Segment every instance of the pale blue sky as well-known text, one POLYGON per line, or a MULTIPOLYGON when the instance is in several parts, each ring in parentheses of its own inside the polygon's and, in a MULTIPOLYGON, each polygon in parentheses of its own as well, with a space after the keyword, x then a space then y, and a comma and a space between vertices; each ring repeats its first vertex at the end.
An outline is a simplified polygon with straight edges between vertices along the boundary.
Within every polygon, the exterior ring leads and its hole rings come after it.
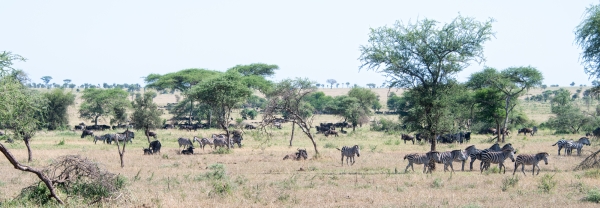
POLYGON ((492 25, 497 37, 485 44, 486 63, 480 65, 474 63, 457 76, 463 82, 471 73, 481 70, 485 65, 501 69, 513 66, 534 66, 544 73, 544 83, 565 86, 573 81, 578 85, 591 83, 579 62, 580 49, 574 44, 574 28, 581 22, 585 8, 599 1, 435 1, 431 0, 415 1, 194 1, 28 1, 5 0, 0 5, 0 17, 2 24, 0 35, 0 51, 11 51, 26 57, 28 61, 14 65, 26 71, 34 83, 41 82, 40 77, 47 75, 54 77, 51 82, 60 83, 65 79, 72 79, 74 84, 93 83, 143 83, 143 77, 151 73, 165 74, 187 68, 202 68, 223 71, 235 65, 261 62, 281 66, 273 80, 297 77, 307 77, 322 84, 328 79, 362 85, 374 82, 378 87, 384 80, 383 75, 359 69, 359 46, 367 43, 369 28, 391 25, 397 20, 405 22, 426 18, 447 22, 460 14, 484 21, 491 17, 497 21, 492 25))

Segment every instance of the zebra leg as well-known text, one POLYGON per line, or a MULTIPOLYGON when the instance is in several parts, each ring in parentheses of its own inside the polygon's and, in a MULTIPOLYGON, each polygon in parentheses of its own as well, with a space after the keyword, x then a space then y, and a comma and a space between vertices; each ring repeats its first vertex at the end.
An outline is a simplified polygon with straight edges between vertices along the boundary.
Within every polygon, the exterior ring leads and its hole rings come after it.
POLYGON ((466 161, 467 160, 463 160, 462 162, 462 166, 461 171, 465 172, 464 171, 464 168, 466 161))
MULTIPOLYGON (((413 165, 411 164, 413 163, 409 161, 409 164, 406 166, 405 173, 408 171, 409 166, 413 165)), ((413 167, 413 171, 414 173, 414 169, 413 167)))
POLYGON ((518 163, 515 162, 515 167, 514 168, 513 175, 515 175, 515 173, 518 167, 518 163))
POLYGON ((454 171, 452 162, 450 162, 449 165, 451 169, 451 172, 454 173, 456 172, 454 171))
POLYGON ((344 157, 342 154, 341 164, 343 167, 343 163, 344 159, 343 161, 344 157))
POLYGON ((475 159, 473 158, 471 158, 470 167, 470 171, 474 170, 473 169, 473 164, 475 161, 475 159))
POLYGON ((558 148, 558 154, 560 157, 560 153, 562 148, 560 145, 558 148))
MULTIPOLYGON (((534 164, 534 174, 535 172, 535 168, 537 165, 538 170, 537 174, 538 176, 540 171, 539 162, 538 164, 534 164)), ((533 177, 533 174, 532 175, 533 177)))

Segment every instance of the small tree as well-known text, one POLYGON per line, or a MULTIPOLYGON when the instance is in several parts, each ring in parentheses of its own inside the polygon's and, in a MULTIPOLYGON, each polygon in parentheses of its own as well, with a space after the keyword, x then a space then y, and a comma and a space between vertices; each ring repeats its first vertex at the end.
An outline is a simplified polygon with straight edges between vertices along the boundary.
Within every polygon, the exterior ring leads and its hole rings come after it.
POLYGON ((130 104, 127 98, 128 94, 125 90, 115 88, 111 89, 98 89, 91 88, 84 90, 82 97, 83 101, 80 106, 79 114, 81 118, 91 119, 97 126, 98 118, 102 116, 108 116, 112 115, 117 120, 121 120, 126 119, 125 108, 128 108, 130 104))
POLYGON ((66 127, 68 124, 68 114, 67 109, 68 111, 69 106, 73 105, 75 100, 75 95, 70 92, 66 92, 62 89, 55 89, 49 92, 43 93, 43 95, 48 101, 48 107, 46 111, 46 122, 45 126, 47 126, 48 130, 54 130, 62 127, 66 127))
POLYGON ((370 88, 374 88, 377 86, 373 83, 369 83, 366 85, 370 88))
POLYGON ((337 83, 338 82, 334 79, 327 79, 326 82, 330 84, 330 89, 331 89, 333 85, 337 83))
POLYGON ((569 85, 572 86, 576 85, 575 84, 575 82, 573 82, 569 85))
POLYGON ((52 80, 52 77, 50 76, 44 76, 41 78, 45 84, 46 87, 49 87, 48 82, 49 84, 50 80, 52 80))
POLYGON ((158 109, 158 105, 153 102, 153 98, 157 96, 156 92, 148 91, 142 95, 138 94, 134 101, 132 103, 133 109, 134 107, 134 112, 132 116, 132 120, 135 124, 134 128, 144 130, 146 136, 149 143, 150 143, 150 139, 149 132, 150 129, 158 128, 163 123, 160 117, 163 111, 158 109))

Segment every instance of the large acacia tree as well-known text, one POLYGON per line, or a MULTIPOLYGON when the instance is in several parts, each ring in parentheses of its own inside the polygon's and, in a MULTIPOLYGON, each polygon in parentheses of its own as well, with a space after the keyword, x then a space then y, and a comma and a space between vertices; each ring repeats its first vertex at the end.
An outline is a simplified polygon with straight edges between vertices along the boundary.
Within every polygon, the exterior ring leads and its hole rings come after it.
POLYGON ((600 9, 600 5, 592 5, 586 9, 582 22, 577 26, 575 30, 576 42, 583 51, 581 54, 581 61, 584 66, 584 72, 588 74, 592 78, 596 79, 600 78, 600 9))
POLYGON ((228 137, 229 135, 228 125, 231 117, 231 113, 234 108, 241 107, 241 104, 253 93, 242 81, 242 76, 236 72, 228 72, 218 76, 216 76, 197 85, 188 91, 187 95, 192 98, 211 107, 211 109, 217 116, 217 122, 226 133, 228 137))
POLYGON ((438 125, 447 112, 448 105, 443 98, 447 90, 454 81, 454 76, 465 68, 473 61, 480 61, 484 59, 483 52, 483 44, 493 36, 492 25, 493 20, 481 22, 469 17, 459 16, 452 21, 441 26, 434 20, 426 19, 411 23, 405 24, 399 21, 390 27, 386 26, 377 28, 372 28, 369 37, 369 44, 360 47, 361 55, 359 59, 362 63, 361 69, 373 70, 385 74, 387 78, 388 87, 407 88, 420 98, 415 100, 415 105, 421 107, 424 123, 421 128, 431 137, 431 150, 436 150, 435 136, 448 130, 438 125))
POLYGON ((99 118, 103 116, 111 116, 120 120, 125 117, 125 109, 129 107, 130 104, 127 98, 128 94, 127 92, 119 88, 107 89, 103 89, 89 88, 84 90, 82 96, 83 102, 81 103, 79 113, 81 118, 91 119, 96 126, 99 118))
MULTIPOLYGON (((511 67, 499 72, 493 68, 487 68, 480 72, 472 74, 468 84, 475 89, 489 88, 491 93, 500 93, 502 96, 496 97, 501 99, 503 110, 504 121, 501 129, 507 129, 510 114, 518 103, 518 97, 522 95, 530 89, 541 85, 543 78, 542 74, 536 68, 529 66, 525 67, 511 67)), ((502 134, 502 142, 505 142, 505 134, 502 134)), ((496 104, 491 104, 488 106, 495 108, 496 104)))

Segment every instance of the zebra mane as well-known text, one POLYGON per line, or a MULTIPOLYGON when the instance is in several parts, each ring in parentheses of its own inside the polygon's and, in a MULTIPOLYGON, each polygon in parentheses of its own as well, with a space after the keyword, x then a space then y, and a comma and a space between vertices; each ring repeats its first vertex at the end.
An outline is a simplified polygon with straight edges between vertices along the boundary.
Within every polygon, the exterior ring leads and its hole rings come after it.
POLYGON ((471 145, 465 148, 465 150, 467 150, 475 148, 476 150, 475 145, 471 145))
POLYGON ((462 152, 462 150, 458 149, 460 150, 452 150, 451 153, 458 152, 462 152))
POLYGON ((540 152, 535 155, 549 155, 549 153, 545 152, 540 152))

